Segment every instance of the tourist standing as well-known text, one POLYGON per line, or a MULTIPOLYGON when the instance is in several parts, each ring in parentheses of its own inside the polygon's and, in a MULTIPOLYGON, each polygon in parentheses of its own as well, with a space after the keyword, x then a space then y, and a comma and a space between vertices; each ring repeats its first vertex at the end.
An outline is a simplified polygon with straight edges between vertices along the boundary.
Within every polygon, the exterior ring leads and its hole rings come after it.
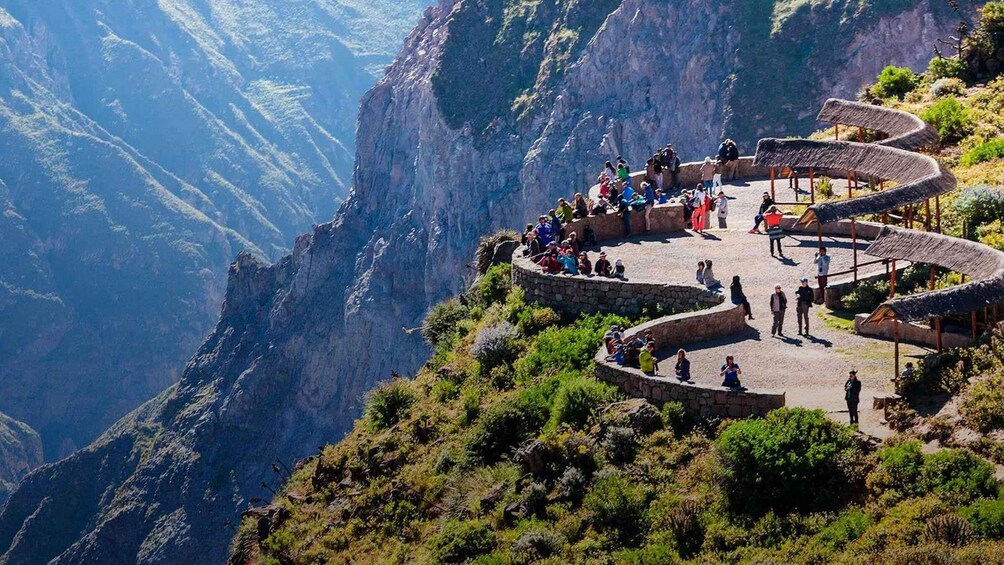
POLYGON ((771 257, 775 256, 774 248, 776 243, 777 253, 782 259, 784 256, 781 243, 784 237, 784 232, 781 226, 781 221, 783 217, 783 213, 775 206, 771 206, 767 213, 763 216, 770 242, 771 257))
POLYGON ((761 233, 759 229, 760 225, 763 220, 764 214, 775 204, 768 192, 764 192, 762 196, 762 201, 760 205, 758 214, 755 217, 755 226, 747 233, 756 234, 761 233))
POLYGON ((731 302, 735 305, 742 305, 744 309, 744 313, 748 320, 752 320, 754 319, 751 314, 751 308, 747 298, 744 293, 739 275, 734 275, 730 288, 731 302))
POLYGON ((644 214, 645 218, 646 232, 651 232, 651 214, 655 204, 655 193, 651 183, 643 183, 642 187, 645 203, 645 207, 644 214))
POLYGON ((715 164, 710 157, 706 157, 700 168, 702 184, 706 190, 711 190, 713 184, 713 180, 716 168, 715 164))
POLYGON ((783 326, 787 305, 787 299, 785 294, 783 293, 781 285, 775 285, 775 291, 770 298, 770 309, 773 315, 773 320, 771 332, 771 336, 777 335, 783 337, 783 326))
POLYGON ((742 373, 740 366, 735 362, 733 356, 727 356, 725 364, 721 367, 720 376, 724 378, 721 386, 732 388, 741 388, 739 377, 742 373))
POLYGON ((726 144, 725 179, 729 180, 734 180, 738 177, 739 159, 739 151, 736 144, 732 139, 727 139, 726 144))
POLYGON ((691 378, 690 367, 690 362, 686 357, 686 353, 684 349, 678 349, 677 358, 675 366, 675 372, 677 379, 683 382, 689 382, 691 378))
POLYGON ((667 170, 669 175, 669 184, 668 189, 674 190, 678 188, 679 184, 678 175, 681 163, 679 156, 672 146, 672 144, 667 144, 666 148, 668 160, 667 170))
POLYGON ((804 321, 804 335, 809 336, 809 311, 813 304, 814 300, 814 293, 809 284, 809 279, 806 277, 801 277, 800 284, 795 293, 797 298, 796 305, 796 311, 799 330, 798 334, 803 336, 803 319, 804 321))
POLYGON ((691 205, 693 209, 691 219, 693 230, 699 233, 704 232, 707 212, 707 202, 708 198, 703 185, 699 184, 695 188, 694 195, 691 201, 691 205))
POLYGON ((718 222, 718 229, 727 229, 728 201, 724 193, 721 190, 718 194, 715 205, 718 222))
POLYGON ((817 280, 819 288, 820 298, 824 298, 824 292, 827 285, 828 278, 828 274, 831 258, 827 253, 827 249, 821 246, 815 255, 813 261, 817 268, 817 280))
POLYGON ((860 398, 861 383, 857 378, 856 370, 851 370, 845 385, 845 399, 849 413, 850 425, 856 425, 859 423, 858 416, 858 406, 860 398))

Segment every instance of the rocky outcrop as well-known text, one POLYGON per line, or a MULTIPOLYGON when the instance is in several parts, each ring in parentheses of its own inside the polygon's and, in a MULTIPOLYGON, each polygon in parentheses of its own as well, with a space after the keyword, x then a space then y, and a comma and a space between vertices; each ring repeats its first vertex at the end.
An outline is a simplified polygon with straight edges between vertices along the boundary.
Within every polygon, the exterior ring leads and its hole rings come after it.
POLYGON ((38 434, 28 426, 5 415, 0 413, 0 503, 2 503, 16 483, 31 470, 42 463, 42 446, 38 434))
POLYGON ((429 305, 459 291, 479 236, 501 226, 512 227, 561 196, 587 188, 596 163, 620 152, 634 164, 671 139, 687 159, 713 151, 722 133, 731 133, 747 148, 759 132, 798 133, 813 127, 812 111, 793 124, 789 104, 815 110, 826 96, 855 91, 878 71, 855 59, 862 44, 870 61, 920 66, 930 50, 919 38, 949 30, 953 22, 934 7, 918 6, 907 13, 852 13, 858 2, 803 2, 794 14, 760 13, 766 2, 748 0, 724 5, 687 1, 522 2, 446 0, 427 12, 389 72, 361 102, 353 192, 334 220, 297 241, 292 254, 269 267, 246 255, 233 265, 221 320, 175 387, 121 422, 88 449, 28 476, 0 515, 0 548, 9 564, 52 559, 59 563, 162 563, 222 561, 230 531, 226 527, 254 497, 268 498, 261 481, 275 481, 270 462, 301 457, 344 434, 359 411, 361 394, 392 371, 410 372, 426 358, 426 349, 414 331, 429 305), (781 65, 765 66, 751 54, 790 47, 774 38, 789 38, 797 47, 781 65), (765 92, 750 83, 780 80, 786 96, 753 100, 765 92), (916 43, 908 58, 882 46, 908 36, 916 43), (805 25, 829 23, 835 33, 804 35, 805 25), (69 512, 51 502, 65 498, 80 506, 69 512), (834 49, 836 31, 854 38, 834 49), (911 21, 922 28, 900 28, 911 21))
POLYGON ((211 329, 223 298, 227 265, 241 249, 274 259, 288 252, 291 241, 320 220, 329 220, 349 189, 358 98, 377 80, 374 72, 391 59, 426 0, 372 1, 353 9, 325 0, 283 2, 211 0, 140 2, 132 0, 10 0, 0 6, 0 264, 0 409, 39 430, 51 461, 91 441, 116 420, 176 381, 186 360, 211 329))

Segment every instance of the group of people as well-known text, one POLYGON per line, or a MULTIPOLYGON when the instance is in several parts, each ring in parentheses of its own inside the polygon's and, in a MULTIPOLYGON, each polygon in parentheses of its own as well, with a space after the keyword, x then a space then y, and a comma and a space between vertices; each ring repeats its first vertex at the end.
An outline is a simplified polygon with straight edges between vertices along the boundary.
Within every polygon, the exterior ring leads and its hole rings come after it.
MULTIPOLYGON (((607 352, 606 361, 616 363, 621 366, 637 368, 647 375, 659 376, 659 364, 655 355, 656 344, 652 331, 646 331, 644 335, 625 337, 622 329, 614 324, 604 335, 604 344, 607 352)), ((739 377, 743 372, 731 355, 726 357, 725 363, 721 366, 719 375, 723 380, 721 386, 731 388, 742 388, 739 377)), ((684 349, 678 349, 674 368, 675 376, 681 383, 691 383, 691 365, 684 349)))
POLYGON ((698 183, 693 190, 686 190, 680 195, 685 211, 685 217, 689 219, 691 228, 698 233, 704 233, 709 224, 709 214, 714 213, 717 219, 718 229, 727 229, 727 218, 729 213, 728 200, 724 192, 721 189, 713 199, 710 194, 711 189, 703 183, 698 183))

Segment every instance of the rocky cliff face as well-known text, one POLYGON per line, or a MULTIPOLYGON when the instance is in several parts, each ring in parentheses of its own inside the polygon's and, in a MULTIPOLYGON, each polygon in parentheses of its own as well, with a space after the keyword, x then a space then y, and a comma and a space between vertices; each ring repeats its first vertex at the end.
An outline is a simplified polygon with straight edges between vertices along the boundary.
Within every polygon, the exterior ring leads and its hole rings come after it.
POLYGON ((42 463, 42 448, 41 441, 37 433, 28 426, 5 415, 0 413, 0 503, 4 500, 17 482, 31 470, 42 463))
POLYGON ((779 2, 766 11, 759 0, 716 5, 701 2, 446 0, 425 15, 386 77, 362 100, 352 194, 333 222, 298 240, 292 255, 269 267, 243 255, 233 266, 221 320, 176 386, 119 423, 88 449, 27 476, 0 516, 0 548, 7 563, 57 562, 168 563, 221 560, 231 531, 223 525, 256 497, 268 498, 260 482, 275 482, 271 461, 296 459, 341 436, 359 413, 361 394, 392 370, 413 371, 426 355, 418 336, 402 330, 417 326, 429 305, 459 290, 478 236, 501 226, 513 227, 559 197, 585 187, 599 162, 619 153, 636 163, 670 140, 690 159, 713 151, 723 134, 730 134, 748 149, 757 135, 809 132, 818 104, 827 96, 852 94, 888 62, 918 67, 931 51, 925 39, 948 32, 954 21, 936 7, 893 2, 875 7, 856 2, 779 2), (813 25, 833 33, 804 33, 813 25))
POLYGON ((0 1, 0 320, 0 409, 29 423, 42 434, 50 460, 92 440, 111 423, 177 380, 185 360, 211 328, 223 297, 226 267, 240 249, 274 259, 288 252, 290 242, 320 219, 329 220, 349 187, 358 99, 375 82, 374 69, 390 61, 425 1, 300 0, 288 1, 173 0, 166 2, 108 0, 0 1))

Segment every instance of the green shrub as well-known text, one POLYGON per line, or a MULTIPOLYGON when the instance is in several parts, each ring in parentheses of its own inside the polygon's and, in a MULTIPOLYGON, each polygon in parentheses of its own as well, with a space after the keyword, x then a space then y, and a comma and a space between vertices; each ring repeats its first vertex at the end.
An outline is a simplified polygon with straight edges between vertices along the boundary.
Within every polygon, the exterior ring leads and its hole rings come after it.
POLYGON ((905 67, 890 66, 884 68, 878 76, 877 83, 873 86, 872 90, 874 94, 882 98, 886 98, 895 97, 900 99, 915 87, 917 82, 917 78, 913 71, 905 67))
POLYGON ((498 461, 509 454, 523 441, 537 434, 547 421, 550 414, 550 405, 539 389, 526 389, 517 396, 503 400, 491 406, 477 421, 466 443, 466 449, 474 461, 486 464, 498 461))
POLYGON ((833 184, 830 178, 825 176, 820 176, 816 185, 816 191, 820 197, 831 198, 834 196, 833 184))
POLYGON ((765 417, 735 423, 728 427, 715 442, 720 467, 717 472, 726 497, 732 508, 759 515, 768 511, 806 510, 827 507, 855 490, 852 484, 855 480, 841 461, 856 458, 860 450, 850 430, 828 419, 821 410, 789 409, 774 410, 765 417))
POLYGON ((511 288, 511 265, 507 263, 492 266, 483 276, 478 279, 477 288, 477 294, 481 303, 486 305, 504 302, 511 288))
POLYGON ((965 424, 969 427, 985 433, 1004 428, 1004 384, 1004 374, 997 373, 972 383, 964 390, 959 410, 965 424))
POLYGON ((960 547, 970 544, 976 539, 972 526, 965 520, 956 514, 949 513, 932 518, 926 523, 924 538, 930 542, 943 543, 955 547, 960 547))
POLYGON ((598 314, 580 317, 572 326, 547 328, 538 335, 529 351, 516 365, 521 379, 530 380, 542 375, 545 371, 555 373, 584 371, 591 366, 595 354, 602 342, 602 337, 611 325, 617 324, 623 327, 631 327, 630 321, 620 316, 598 314))
POLYGON ((960 160, 960 164, 964 166, 971 166, 996 159, 1004 159, 1004 138, 996 138, 972 148, 965 152, 960 160))
POLYGON ((944 57, 938 56, 931 59, 926 73, 929 80, 934 81, 945 78, 952 78, 964 81, 969 77, 969 71, 967 63, 957 57, 944 57))
POLYGON ((956 78, 940 78, 931 85, 930 92, 936 98, 942 98, 950 96, 963 96, 966 92, 966 86, 962 81, 956 78))
POLYGON ((408 410, 415 400, 415 394, 412 390, 409 381, 398 378, 379 385, 369 393, 365 410, 365 414, 369 421, 378 429, 388 427, 402 420, 407 414, 408 410))
POLYGON ((440 532, 431 539, 432 553, 439 562, 446 563, 463 563, 493 550, 497 544, 495 534, 487 523, 480 521, 466 521, 450 520, 444 524, 440 532))
POLYGON ((636 432, 631 427, 612 426, 605 431, 603 445, 612 461, 618 463, 626 463, 633 460, 638 448, 638 440, 636 432))
POLYGON ((559 553, 564 545, 564 538, 559 534, 543 529, 530 529, 522 534, 513 544, 512 551, 522 560, 530 562, 548 558, 559 553))
POLYGON ((851 509, 841 514, 832 522, 823 528, 814 538, 813 545, 820 547, 830 552, 840 551, 849 543, 857 539, 867 531, 875 522, 873 516, 859 509, 851 509))
POLYGON ((871 312, 888 298, 890 289, 888 280, 884 279, 862 281, 857 287, 842 297, 841 302, 843 308, 856 313, 871 312))
POLYGON ((686 500, 668 512, 665 516, 662 525, 672 534, 681 557, 690 557, 697 553, 703 545, 705 534, 700 518, 702 506, 693 500, 686 500))
POLYGON ((987 224, 985 224, 977 228, 976 232, 978 241, 983 244, 992 247, 997 250, 1004 251, 1004 221, 999 219, 987 224))
POLYGON ((664 403, 660 410, 660 414, 662 418, 663 424, 667 429, 672 430, 675 436, 679 438, 686 430, 688 423, 688 419, 685 408, 682 403, 674 401, 664 403))
POLYGON ((506 321, 483 327, 476 336, 471 348, 472 357, 479 363, 479 369, 482 376, 488 376, 492 370, 497 367, 510 364, 515 360, 519 353, 518 331, 513 325, 506 321))
POLYGON ((982 538, 998 540, 1004 539, 1004 500, 999 499, 985 499, 979 500, 961 511, 961 515, 968 520, 977 534, 982 538))
POLYGON ((981 186, 964 189, 954 202, 953 208, 962 218, 966 226, 963 236, 969 239, 975 239, 979 228, 999 220, 1004 220, 1004 189, 986 186, 981 186))
POLYGON ((878 453, 878 463, 873 471, 867 476, 867 484, 869 489, 873 494, 881 497, 887 503, 897 502, 905 498, 922 494, 922 489, 919 479, 924 459, 919 441, 909 441, 901 443, 883 446, 878 453))
POLYGON ((997 491, 997 483, 995 479, 993 466, 988 462, 967 449, 946 449, 925 457, 920 473, 922 487, 929 491, 954 494, 967 498, 973 498, 993 496, 997 491))
POLYGON ((954 97, 940 99, 919 114, 922 119, 932 125, 938 132, 943 144, 953 144, 959 142, 972 131, 973 123, 966 108, 954 97))
POLYGON ((616 552, 611 555, 612 562, 622 565, 662 565, 680 562, 679 557, 670 546, 659 544, 649 544, 641 548, 616 552))
POLYGON ((645 488, 618 475, 613 475, 597 480, 591 492, 587 495, 582 503, 592 516, 594 525, 601 531, 613 534, 616 540, 622 543, 630 542, 640 536, 645 528, 645 510, 648 494, 645 488))
POLYGON ((555 398, 551 414, 549 428, 555 429, 562 424, 567 424, 575 428, 583 428, 597 409, 610 403, 617 397, 617 389, 604 383, 594 380, 581 377, 576 377, 564 380, 555 398))
POLYGON ((459 322, 467 316, 468 310, 456 297, 435 305, 426 316, 422 328, 422 334, 427 343, 436 348, 444 347, 457 335, 459 322))

